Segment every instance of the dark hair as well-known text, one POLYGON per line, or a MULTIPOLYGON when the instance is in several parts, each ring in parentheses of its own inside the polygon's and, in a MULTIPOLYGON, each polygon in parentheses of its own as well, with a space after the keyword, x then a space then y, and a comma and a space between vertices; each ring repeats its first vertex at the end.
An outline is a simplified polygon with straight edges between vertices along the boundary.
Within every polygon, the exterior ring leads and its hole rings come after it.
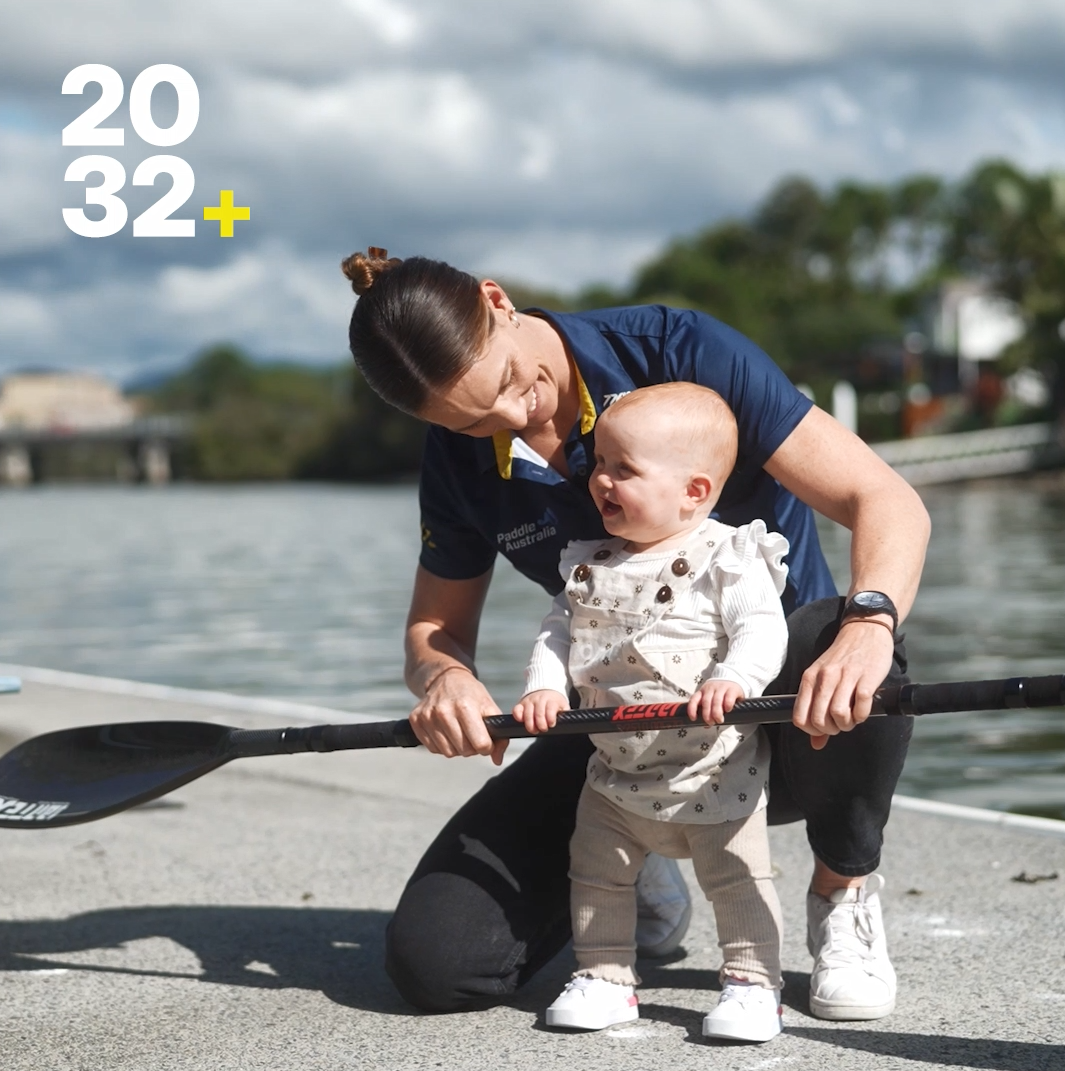
POLYGON ((371 388, 386 401, 400 410, 416 415, 423 411, 434 390, 448 386, 467 370, 483 349, 494 326, 476 278, 443 262, 420 257, 388 259, 387 250, 370 246, 366 254, 356 252, 340 264, 358 298, 350 323, 348 340, 355 363, 371 388))

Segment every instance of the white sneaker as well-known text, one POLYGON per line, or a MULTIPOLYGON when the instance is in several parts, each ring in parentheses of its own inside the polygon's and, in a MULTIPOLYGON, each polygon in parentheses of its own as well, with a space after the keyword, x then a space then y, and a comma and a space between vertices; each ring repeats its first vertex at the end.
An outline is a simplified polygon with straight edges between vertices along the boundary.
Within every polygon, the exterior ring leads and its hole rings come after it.
POLYGON ((557 999, 546 1011, 546 1024, 551 1026, 585 1030, 599 1030, 616 1024, 633 1021, 639 1018, 638 1001, 633 987, 609 982, 602 979, 579 976, 571 980, 557 999))
POLYGON ((884 877, 872 873, 861 888, 836 890, 828 900, 811 892, 807 898, 808 929, 807 946, 815 961, 811 975, 810 1010, 815 1016, 830 1020, 867 1020, 880 1018, 892 1013, 895 1004, 896 975, 889 959, 878 893, 885 885, 884 877))
POLYGON ((779 1034, 782 1028, 782 1013, 779 990, 771 990, 760 986, 729 981, 725 985, 715 1008, 704 1017, 702 1029, 703 1036, 751 1042, 765 1042, 779 1034))
POLYGON ((668 955, 677 949, 687 932, 692 912, 691 897, 677 862, 652 852, 647 858, 636 880, 637 915, 636 936, 637 952, 641 957, 660 958, 668 955))

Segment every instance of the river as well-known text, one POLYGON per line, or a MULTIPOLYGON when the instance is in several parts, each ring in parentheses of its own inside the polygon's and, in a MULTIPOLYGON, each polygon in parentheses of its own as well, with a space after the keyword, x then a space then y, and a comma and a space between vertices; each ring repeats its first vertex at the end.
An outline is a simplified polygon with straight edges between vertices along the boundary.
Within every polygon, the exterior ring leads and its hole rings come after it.
MULTIPOLYGON (((50 485, 0 492, 0 661, 190 687, 281 697, 388 717, 407 714, 410 702, 401 678, 401 632, 419 545, 415 488, 304 485, 139 487, 50 485)), ((906 628, 914 681, 1065 673, 1065 478, 1049 476, 926 489, 924 495, 935 529, 921 593, 906 628)), ((923 797, 1065 819, 1065 719, 1061 710, 934 715, 919 721, 900 791, 923 797)), ((479 659, 482 676, 504 708, 517 696, 530 643, 547 604, 545 595, 501 562, 486 610, 479 659)), ((834 574, 845 586, 850 535, 826 522, 821 535, 834 574)))

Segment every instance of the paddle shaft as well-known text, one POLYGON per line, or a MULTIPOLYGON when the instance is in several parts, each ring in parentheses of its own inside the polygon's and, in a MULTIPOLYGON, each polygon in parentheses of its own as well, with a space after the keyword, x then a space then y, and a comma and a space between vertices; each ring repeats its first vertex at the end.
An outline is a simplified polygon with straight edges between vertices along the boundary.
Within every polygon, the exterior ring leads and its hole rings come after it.
MULTIPOLYGON (((1065 705, 1065 674, 1049 676, 931 684, 908 684, 882 687, 874 695, 873 716, 908 716, 951 712, 1029 708, 1065 705)), ((415 747, 420 743, 407 719, 385 722, 263 730, 232 730, 228 741, 231 758, 391 747, 415 747)), ((557 723, 546 735, 586 734, 690 727, 686 701, 573 710, 559 713, 557 723)), ((725 719, 724 725, 740 725, 790 722, 796 695, 781 695, 739 700, 725 719)), ((528 738, 534 736, 509 714, 485 718, 486 727, 493 738, 528 738)))

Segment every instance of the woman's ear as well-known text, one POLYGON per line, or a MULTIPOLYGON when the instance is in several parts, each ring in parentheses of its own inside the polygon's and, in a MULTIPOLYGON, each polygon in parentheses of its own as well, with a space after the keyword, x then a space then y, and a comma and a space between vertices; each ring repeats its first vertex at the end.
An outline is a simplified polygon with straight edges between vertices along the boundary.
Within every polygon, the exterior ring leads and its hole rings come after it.
POLYGON ((512 303, 501 286, 493 280, 485 279, 479 284, 482 295, 492 309, 508 315, 508 310, 512 307, 512 303))

